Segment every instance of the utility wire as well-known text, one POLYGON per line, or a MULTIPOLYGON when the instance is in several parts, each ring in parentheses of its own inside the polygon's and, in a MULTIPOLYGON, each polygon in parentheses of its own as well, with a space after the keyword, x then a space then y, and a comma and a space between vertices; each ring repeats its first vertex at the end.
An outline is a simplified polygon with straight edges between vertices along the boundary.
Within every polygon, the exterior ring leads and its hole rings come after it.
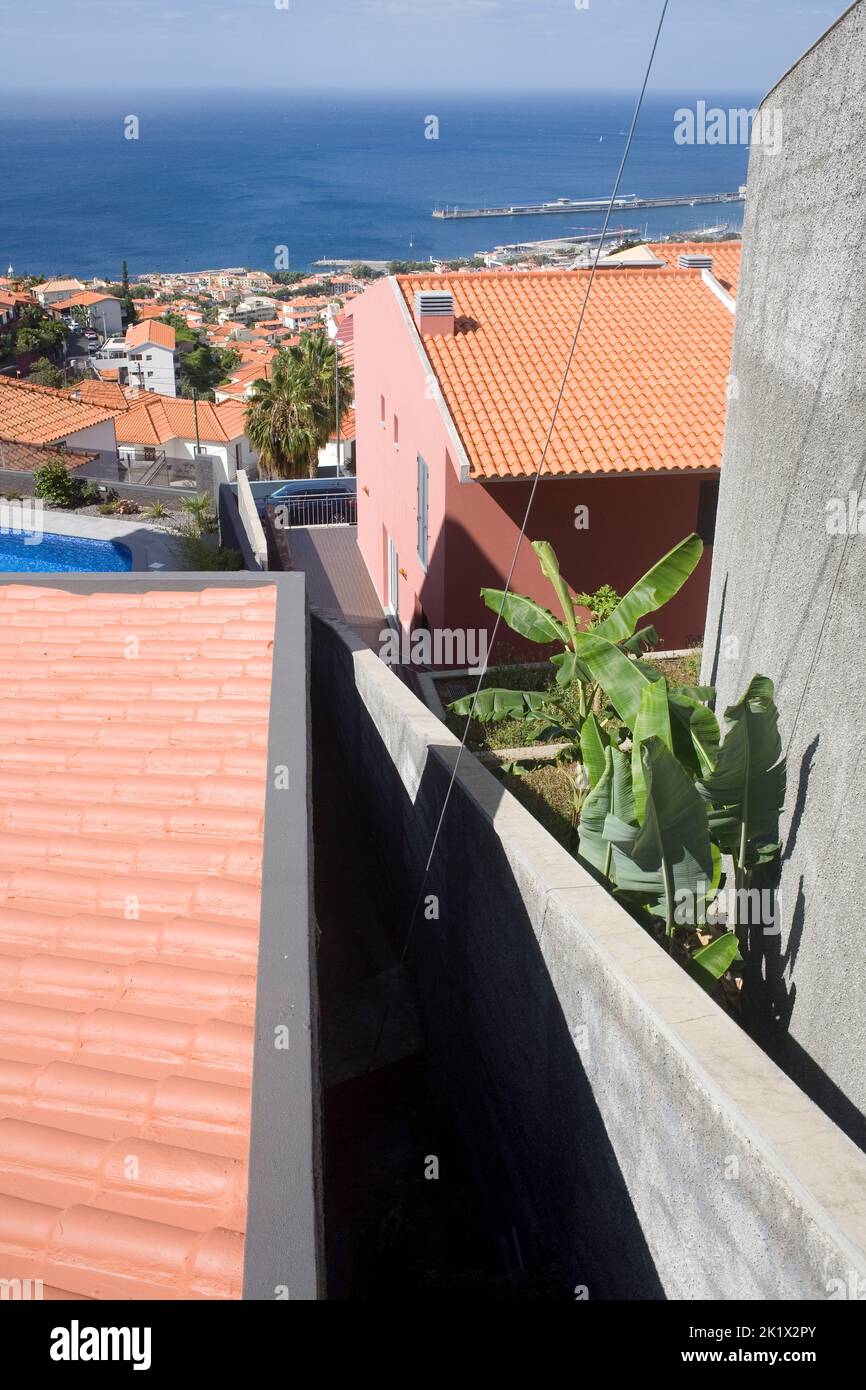
MULTIPOLYGON (((471 723, 489 666, 490 655, 494 648, 536 495, 555 431, 585 318, 596 274, 651 74, 670 0, 664 0, 642 84, 630 125, 623 154, 608 205, 581 307, 544 444, 533 480, 523 519, 504 587, 501 601, 473 697, 421 880, 400 958, 400 964, 406 960, 429 875, 465 749, 471 723)), ((386 1005, 368 1069, 372 1069, 387 1021, 390 1008, 386 1005)))

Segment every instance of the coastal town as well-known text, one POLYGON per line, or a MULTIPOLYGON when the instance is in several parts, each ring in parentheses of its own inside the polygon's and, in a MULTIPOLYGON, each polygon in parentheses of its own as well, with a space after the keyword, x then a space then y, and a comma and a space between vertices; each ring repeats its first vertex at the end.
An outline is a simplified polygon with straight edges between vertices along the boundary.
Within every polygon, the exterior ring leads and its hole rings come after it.
MULTIPOLYGON (((636 1370, 674 1328, 658 1366, 702 1359, 815 1361, 839 1346, 841 1321, 812 1306, 866 1299, 866 1009, 862 827, 853 806, 862 780, 866 467, 863 451, 864 294, 850 251, 866 234, 866 0, 857 0, 824 32, 781 0, 799 48, 753 7, 732 42, 729 24, 669 22, 668 40, 706 79, 720 50, 738 74, 763 36, 765 97, 744 185, 701 200, 685 189, 738 187, 738 176, 624 181, 669 7, 661 5, 629 124, 614 122, 618 170, 599 224, 451 258, 290 260, 264 211, 275 186, 289 228, 295 184, 322 179, 334 227, 303 253, 384 247, 350 210, 369 169, 344 140, 326 148, 318 109, 303 149, 273 120, 298 169, 230 182, 259 239, 212 214, 202 187, 185 208, 191 161, 163 154, 179 130, 218 147, 194 94, 141 120, 156 149, 125 150, 175 189, 149 239, 73 240, 39 262, 22 237, 0 283, 0 1302, 45 1303, 52 1361, 124 1361, 139 1369, 194 1369, 200 1304, 230 1304, 203 1340, 228 1370, 227 1344, 283 1347, 288 1302, 559 1302, 571 1307, 586 1345, 609 1356, 628 1302, 636 1370), (200 258, 266 262, 182 271, 191 234, 200 258), (745 210, 705 227, 694 205, 745 210), (252 1340, 237 1304, 265 1303, 252 1340), (808 1302, 803 1316, 763 1311, 808 1302)), ((599 215, 596 197, 513 203, 474 161, 467 142, 467 178, 436 206, 436 221, 599 215)), ((638 42, 647 6, 620 0, 582 55, 610 56, 612 81, 638 42)), ((461 11, 460 37, 482 20, 474 67, 511 23, 504 6, 461 11)), ((659 105, 647 139, 661 168, 691 144, 664 132, 659 105)), ((609 164, 608 135, 587 119, 579 132, 588 169, 609 164)), ((426 14, 405 54, 453 42, 448 25, 426 14)), ((403 5, 364 10, 366 27, 413 28, 403 5)), ((540 150, 558 144, 549 104, 539 103, 529 133, 540 150)), ((243 56, 234 11, 212 25, 243 56)), ((514 58, 523 61, 533 29, 522 17, 514 58)), ((510 161, 514 124, 489 145, 510 161)))

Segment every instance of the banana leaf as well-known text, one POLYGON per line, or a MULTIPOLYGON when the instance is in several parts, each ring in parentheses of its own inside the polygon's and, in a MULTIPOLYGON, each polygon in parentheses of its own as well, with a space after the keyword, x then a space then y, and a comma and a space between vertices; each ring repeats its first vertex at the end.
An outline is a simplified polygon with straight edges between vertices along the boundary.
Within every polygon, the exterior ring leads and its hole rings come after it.
POLYGON ((543 718, 550 716, 549 694, 539 691, 509 690, 493 687, 482 689, 476 698, 474 694, 469 694, 449 704, 448 709, 457 715, 474 718, 481 723, 496 722, 509 718, 522 718, 528 716, 543 718))
POLYGON ((669 935, 674 929, 675 897, 690 893, 695 901, 702 895, 715 874, 706 808, 691 779, 661 739, 651 736, 643 742, 641 749, 642 769, 646 787, 646 808, 642 825, 630 824, 612 811, 605 822, 604 835, 613 844, 613 866, 618 889, 638 895, 650 907, 664 906, 669 935))
POLYGON ((616 643, 633 636, 640 618, 659 609, 680 590, 699 562, 703 551, 703 543, 698 535, 692 534, 684 539, 648 571, 621 600, 610 616, 594 630, 596 634, 616 643))
POLYGON ((670 751, 674 751, 666 680, 648 683, 643 690, 639 709, 633 732, 632 763, 632 774, 636 815, 637 822, 642 822, 644 818, 647 790, 641 755, 642 744, 648 739, 655 737, 661 740, 670 751))
POLYGON ((718 757, 720 738, 718 722, 714 713, 699 697, 704 688, 677 687, 668 691, 669 705, 672 718, 674 741, 673 750, 683 764, 691 770, 696 777, 702 777, 712 773, 718 757))
POLYGON ((584 633, 579 633, 575 641, 576 656, 590 672, 592 680, 600 684, 613 708, 625 724, 633 731, 643 691, 652 682, 640 669, 638 663, 630 659, 622 649, 595 631, 584 633))
POLYGON ((661 639, 657 630, 653 625, 648 625, 617 644, 625 651, 639 657, 647 647, 655 647, 661 639))
POLYGON ((606 879, 613 879, 613 858, 611 842, 604 835, 605 822, 613 815, 628 823, 634 819, 634 807, 628 758, 617 749, 609 745, 604 749, 604 767, 600 777, 584 804, 579 823, 579 858, 602 874, 606 879))
POLYGON ((553 587, 559 600, 570 638, 573 639, 578 630, 573 601, 567 585, 561 576, 558 559, 552 545, 545 541, 534 541, 532 547, 538 558, 544 575, 553 587))
POLYGON ((580 734, 580 744, 582 760, 590 779, 590 784, 593 789, 602 776, 605 766, 605 751, 610 742, 607 734, 602 728, 594 714, 590 713, 582 726, 580 734))
POLYGON ((591 672, 577 657, 571 650, 550 657, 551 662, 557 669, 556 682, 559 687, 570 687, 575 681, 581 681, 587 683, 592 680, 591 672))
POLYGON ((727 933, 702 948, 692 956, 687 968, 689 972, 705 989, 710 990, 726 972, 734 961, 740 958, 738 938, 735 933, 727 933))
POLYGON ((741 867, 753 867, 768 847, 766 842, 777 843, 779 817, 784 803, 786 784, 786 764, 783 757, 772 681, 762 676, 755 676, 740 702, 726 709, 725 718, 729 726, 713 772, 698 781, 697 790, 710 806, 710 821, 714 835, 723 851, 734 855, 741 867))
POLYGON ((529 598, 496 589, 483 588, 480 592, 487 607, 502 618, 512 630, 531 641, 541 644, 556 642, 567 644, 570 640, 569 630, 548 610, 529 598))

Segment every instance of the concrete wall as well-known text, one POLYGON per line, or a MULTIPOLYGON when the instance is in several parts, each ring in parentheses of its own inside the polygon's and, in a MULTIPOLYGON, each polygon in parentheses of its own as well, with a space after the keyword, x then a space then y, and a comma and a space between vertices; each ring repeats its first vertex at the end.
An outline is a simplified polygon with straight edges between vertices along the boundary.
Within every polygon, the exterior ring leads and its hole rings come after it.
MULTIPOLYGON (((571 1297, 583 1285, 591 1298, 783 1299, 840 1297, 841 1281, 866 1275, 866 1158, 468 753, 460 765, 439 846, 408 947, 436 1083, 459 1128, 505 1262, 549 1272, 548 1295, 571 1297)), ((313 703, 344 754, 368 841, 379 845, 389 918, 408 922, 456 753, 456 740, 379 660, 343 627, 312 617, 313 703)))
POLYGON ((704 677, 718 685, 720 710, 739 697, 756 670, 774 678, 789 766, 783 871, 779 891, 782 934, 751 943, 758 954, 746 989, 750 1026, 781 1063, 862 1145, 866 1145, 866 988, 864 834, 861 809, 864 766, 866 534, 828 535, 828 504, 863 495, 866 458, 866 286, 859 257, 866 240, 866 5, 858 2, 789 73, 763 103, 782 117, 782 149, 775 155, 753 147, 744 233, 745 248, 733 363, 733 393, 728 424, 712 579, 704 677))

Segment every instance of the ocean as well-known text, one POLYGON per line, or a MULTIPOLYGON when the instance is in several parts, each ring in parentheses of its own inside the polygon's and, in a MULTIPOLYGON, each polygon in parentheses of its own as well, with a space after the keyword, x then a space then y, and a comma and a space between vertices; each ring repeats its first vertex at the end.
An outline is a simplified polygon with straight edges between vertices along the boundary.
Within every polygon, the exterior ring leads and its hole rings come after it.
MULTIPOLYGON (((609 196, 624 147, 634 96, 492 96, 442 99, 260 94, 109 96, 83 87, 73 96, 0 96, 0 274, 10 262, 18 272, 118 276, 123 258, 133 274, 231 266, 274 269, 276 248, 287 246, 290 266, 301 271, 320 258, 417 259, 465 256, 500 244, 563 236, 599 226, 602 217, 592 214, 439 222, 430 216, 435 205, 478 205, 609 196), (138 117, 139 139, 124 138, 125 118, 138 117), (438 119, 438 139, 424 138, 432 115, 438 119)), ((748 149, 740 145, 678 145, 674 140, 675 110, 696 105, 694 95, 653 95, 645 103, 620 192, 644 197, 734 191, 747 179, 748 149)), ((617 212, 612 223, 655 236, 723 223, 733 230, 742 224, 742 204, 617 212)), ((754 95, 712 98, 724 108, 754 105, 754 95)))

